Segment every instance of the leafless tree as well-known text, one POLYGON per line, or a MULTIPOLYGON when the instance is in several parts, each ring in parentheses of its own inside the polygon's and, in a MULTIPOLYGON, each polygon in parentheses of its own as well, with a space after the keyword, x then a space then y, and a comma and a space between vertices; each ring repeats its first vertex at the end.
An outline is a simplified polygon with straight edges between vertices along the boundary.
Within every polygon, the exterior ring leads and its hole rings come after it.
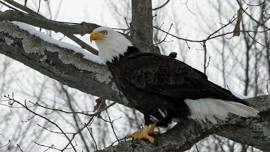
MULTIPOLYGON (((24 99, 17 97, 18 92, 5 94, 1 104, 10 107, 10 111, 17 111, 3 116, 3 128, 16 124, 13 138, 4 138, 0 142, 1 149, 13 151, 34 151, 41 150, 46 151, 50 150, 61 151, 148 151, 182 151, 190 149, 193 145, 211 134, 220 135, 212 139, 219 144, 229 145, 230 151, 234 151, 235 143, 220 137, 226 137, 234 141, 252 146, 262 150, 269 151, 269 111, 270 105, 269 96, 257 96, 267 91, 270 67, 269 52, 269 15, 270 3, 266 1, 260 1, 255 4, 251 1, 242 1, 228 2, 227 4, 233 12, 232 16, 223 17, 220 2, 216 9, 220 16, 218 26, 214 28, 210 26, 205 37, 197 39, 186 38, 179 35, 185 32, 179 30, 180 23, 177 17, 177 12, 173 12, 173 21, 164 27, 161 20, 167 17, 160 12, 173 2, 169 0, 159 1, 154 8, 151 0, 133 0, 129 3, 117 4, 107 1, 121 20, 118 24, 125 28, 121 30, 130 38, 133 43, 142 50, 155 53, 166 53, 165 48, 169 45, 171 40, 176 42, 177 48, 181 49, 180 55, 183 61, 186 57, 185 50, 188 51, 196 46, 202 50, 202 70, 206 73, 210 71, 212 56, 212 49, 216 48, 222 59, 222 64, 221 68, 224 87, 228 86, 227 71, 228 67, 226 63, 234 64, 236 62, 243 71, 242 75, 236 75, 243 83, 244 95, 252 94, 258 97, 247 99, 251 105, 261 111, 260 118, 252 119, 242 119, 233 117, 226 122, 221 122, 217 125, 209 125, 203 128, 198 124, 190 120, 183 122, 167 132, 157 136, 157 144, 155 145, 142 141, 133 141, 124 139, 123 130, 129 131, 130 127, 139 127, 141 123, 140 115, 130 106, 129 102, 115 86, 106 67, 85 59, 80 53, 43 40, 20 28, 10 21, 16 21, 26 23, 36 27, 40 30, 46 30, 48 35, 52 36, 53 32, 58 32, 72 40, 90 53, 97 55, 98 51, 80 39, 78 35, 88 34, 99 25, 92 23, 72 23, 55 21, 58 13, 52 14, 49 0, 39 0, 34 3, 35 9, 28 8, 29 2, 25 0, 22 4, 12 0, 1 0, 1 7, 9 10, 0 11, 0 53, 12 58, 49 77, 43 77, 39 84, 33 84, 22 89, 21 94, 27 95, 27 88, 35 92, 24 99), (118 118, 114 116, 112 106, 123 111, 123 115, 129 119, 128 127, 118 127, 118 118), (58 145, 46 143, 46 136, 56 136, 63 141, 58 145), (228 43, 228 38, 241 35, 241 43, 228 43), (118 5, 123 5, 127 8, 126 15, 118 11, 118 5), (41 7, 47 7, 47 16, 41 13, 41 7), (237 58, 242 52, 245 58, 237 58), (10 117, 18 120, 8 121, 10 117), (242 48, 241 53, 236 51, 242 48), (261 76, 264 72, 267 77, 261 76), (128 114, 124 111, 133 111, 128 114), (25 122, 23 128, 21 122, 25 122), (213 45, 219 41, 218 45, 213 45), (30 87, 35 85, 35 89, 30 87)), ((6 72, 12 61, 9 59, 3 62, 1 77, 1 90, 5 90, 9 81, 5 76, 6 72)), ((215 149, 217 151, 228 151, 221 145, 206 145, 201 142, 197 145, 203 150, 215 149)), ((20 78, 13 77, 11 81, 20 83, 20 78)), ((189 0, 181 5, 188 7, 189 0)), ((242 146, 242 151, 246 150, 246 146, 242 146)), ((39 81, 41 75, 37 75, 39 81)))

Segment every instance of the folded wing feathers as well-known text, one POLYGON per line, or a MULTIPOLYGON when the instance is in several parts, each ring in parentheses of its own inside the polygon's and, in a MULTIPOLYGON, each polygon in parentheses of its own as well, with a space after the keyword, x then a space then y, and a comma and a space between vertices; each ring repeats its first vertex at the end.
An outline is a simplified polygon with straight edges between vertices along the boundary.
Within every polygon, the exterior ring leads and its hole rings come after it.
POLYGON ((225 101, 217 99, 206 98, 204 99, 198 99, 196 100, 186 99, 185 102, 188 106, 190 109, 191 113, 190 118, 196 120, 200 122, 206 122, 207 120, 213 123, 217 123, 217 119, 222 120, 224 120, 223 121, 227 119, 229 113, 230 113, 243 117, 255 117, 258 115, 259 111, 253 108, 237 102, 229 101, 225 101))

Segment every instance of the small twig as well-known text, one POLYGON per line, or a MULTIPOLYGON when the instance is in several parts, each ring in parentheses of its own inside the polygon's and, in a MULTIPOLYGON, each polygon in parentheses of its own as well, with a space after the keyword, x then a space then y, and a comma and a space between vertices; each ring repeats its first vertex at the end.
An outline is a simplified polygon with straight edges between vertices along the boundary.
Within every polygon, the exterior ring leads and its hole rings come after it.
POLYGON ((92 132, 92 128, 87 127, 88 133, 89 131, 90 136, 92 139, 94 143, 95 149, 97 152, 98 148, 97 143, 94 137, 92 132))
POLYGON ((17 144, 18 149, 22 152, 24 152, 20 146, 21 145, 17 144))
POLYGON ((11 144, 11 142, 12 141, 8 140, 8 143, 0 146, 0 149, 5 147, 11 144))
POLYGON ((119 140, 116 140, 109 145, 112 146, 116 143, 118 142, 119 144, 119 141, 126 141, 127 137, 122 137, 124 138, 119 138, 119 140))
POLYGON ((94 28, 98 27, 98 25, 90 23, 77 23, 61 22, 50 20, 40 15, 36 15, 36 11, 34 16, 33 14, 26 14, 22 12, 19 11, 15 12, 17 11, 7 10, 9 11, 1 12, 0 15, 0 21, 5 20, 13 21, 17 21, 25 23, 30 24, 34 26, 42 28, 56 32, 60 32, 68 37, 83 48, 96 55, 98 54, 98 51, 80 39, 73 35, 76 34, 80 34, 82 35, 90 33, 94 28))
POLYGON ((242 14, 242 9, 239 9, 237 12, 237 21, 235 27, 233 31, 233 36, 240 36, 240 25, 242 20, 242 16, 243 12, 242 14))
POLYGON ((113 125, 113 121, 111 119, 109 115, 108 110, 106 110, 106 113, 108 117, 110 125, 112 129, 114 135, 118 142, 120 142, 120 141, 116 133, 113 125))
POLYGON ((82 129, 81 131, 80 128, 79 121, 82 121, 77 116, 73 107, 72 103, 73 99, 72 101, 72 96, 70 96, 70 94, 66 88, 65 88, 63 84, 61 84, 61 92, 62 90, 66 98, 66 101, 70 110, 72 111, 72 116, 75 123, 76 128, 77 132, 79 135, 82 141, 87 152, 90 152, 89 147, 87 143, 85 138, 82 133, 82 129))
MULTIPOLYGON (((62 151, 62 149, 58 148, 54 147, 56 146, 54 145, 53 144, 49 146, 47 145, 41 144, 35 141, 34 142, 35 144, 41 147, 44 147, 50 149, 57 150, 58 151, 62 151)), ((72 148, 66 148, 66 150, 67 150, 72 148)))
POLYGON ((46 147, 48 148, 43 151, 43 152, 47 152, 48 150, 53 149, 54 145, 49 146, 51 147, 46 147))
POLYGON ((39 0, 38 5, 37 13, 39 14, 41 6, 41 0, 39 0))
MULTIPOLYGON (((89 126, 90 124, 93 120, 95 117, 91 117, 87 123, 85 123, 83 127, 79 129, 76 133, 74 133, 71 139, 71 141, 75 138, 78 133, 81 132, 86 128, 87 128, 88 124, 89 126)), ((73 144, 70 142, 66 144, 66 146, 61 150, 65 150, 69 145, 69 144, 73 144)))
MULTIPOLYGON (((116 104, 116 102, 114 102, 109 105, 105 107, 100 109, 96 112, 91 114, 88 114, 87 111, 83 112, 85 111, 80 112, 76 112, 74 113, 79 114, 91 117, 96 116, 103 112, 105 110, 106 110, 112 106, 116 104)), ((34 105, 32 106, 38 106, 42 108, 54 111, 62 112, 68 114, 73 114, 73 112, 71 111, 67 111, 60 109, 50 107, 39 104, 38 102, 34 103, 32 101, 28 101, 34 105)), ((18 107, 16 108, 20 108, 22 107, 18 107)))
POLYGON ((184 38, 182 38, 173 34, 170 33, 156 26, 154 26, 154 28, 163 32, 177 39, 187 41, 185 42, 190 42, 203 43, 209 40, 219 37, 224 36, 230 34, 234 33, 233 32, 233 31, 225 33, 223 33, 219 35, 214 35, 217 33, 228 26, 229 25, 233 23, 236 19, 234 16, 228 23, 222 26, 210 34, 205 38, 200 40, 195 40, 184 38))
POLYGON ((72 34, 66 33, 62 33, 72 40, 78 44, 83 48, 90 52, 91 53, 95 55, 98 55, 98 51, 96 50, 92 47, 83 41, 72 34))
POLYGON ((200 152, 198 148, 197 144, 195 144, 196 151, 199 152, 200 152))
POLYGON ((4 0, 4 1, 17 8, 19 8, 19 9, 32 15, 44 18, 45 17, 41 15, 32 10, 27 7, 20 4, 13 0, 4 0))
POLYGON ((204 74, 206 74, 207 64, 207 52, 206 41, 203 42, 204 58, 204 74))
POLYGON ((240 0, 237 0, 237 2, 240 8, 243 12, 244 13, 252 20, 257 24, 263 27, 268 30, 270 30, 270 28, 265 25, 267 24, 262 23, 256 19, 250 14, 246 11, 247 9, 248 8, 245 9, 243 8, 240 0))
POLYGON ((53 121, 49 119, 44 116, 39 114, 34 111, 33 111, 27 106, 26 101, 26 99, 24 104, 23 104, 20 102, 14 99, 14 95, 10 96, 9 95, 7 96, 3 96, 6 98, 10 100, 11 102, 11 104, 17 103, 18 104, 25 108, 26 110, 39 117, 47 121, 52 124, 59 129, 69 142, 70 143, 72 147, 75 152, 77 151, 75 147, 72 142, 72 141, 67 135, 61 127, 53 121))
POLYGON ((29 0, 25 0, 24 2, 24 6, 27 6, 27 1, 29 0))
POLYGON ((163 43, 166 39, 168 35, 168 34, 170 31, 173 25, 174 24, 171 24, 167 32, 166 34, 165 32, 165 35, 163 39, 159 42, 158 42, 155 44, 153 45, 157 45, 163 43))
MULTIPOLYGON (((36 125, 45 130, 52 133, 57 134, 64 134, 61 132, 59 132, 51 130, 39 124, 36 124, 36 125)), ((69 134, 72 135, 76 133, 71 132, 65 132, 65 134, 69 134)))
POLYGON ((158 7, 151 9, 154 11, 158 10, 166 6, 170 1, 171 0, 167 0, 167 1, 163 3, 163 4, 158 7))
POLYGON ((7 4, 1 1, 0 2, 0 3, 9 8, 13 10, 15 10, 19 12, 21 11, 19 10, 18 9, 7 4))

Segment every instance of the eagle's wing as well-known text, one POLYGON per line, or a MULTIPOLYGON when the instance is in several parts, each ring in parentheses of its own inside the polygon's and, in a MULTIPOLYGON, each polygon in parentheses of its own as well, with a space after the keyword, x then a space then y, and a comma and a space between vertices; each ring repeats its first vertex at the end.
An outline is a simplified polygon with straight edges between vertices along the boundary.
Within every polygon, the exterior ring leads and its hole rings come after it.
POLYGON ((241 100, 234 96, 231 92, 216 85, 207 80, 207 76, 201 72, 189 66, 182 62, 172 58, 166 56, 160 55, 155 55, 146 53, 142 53, 130 57, 127 59, 120 69, 121 74, 121 79, 137 88, 150 93, 153 93, 169 97, 182 99, 215 98, 229 100, 239 100, 241 103, 241 100))

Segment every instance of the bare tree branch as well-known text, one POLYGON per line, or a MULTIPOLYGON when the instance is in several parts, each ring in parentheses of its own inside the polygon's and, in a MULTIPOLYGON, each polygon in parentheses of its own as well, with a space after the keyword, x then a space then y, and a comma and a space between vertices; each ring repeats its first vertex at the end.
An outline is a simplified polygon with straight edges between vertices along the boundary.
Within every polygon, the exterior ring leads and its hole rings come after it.
POLYGON ((264 151, 270 151, 270 130, 269 118, 270 100, 270 96, 259 96, 261 97, 252 98, 247 100, 249 103, 261 111, 261 118, 255 119, 244 119, 234 118, 224 124, 214 125, 208 125, 207 127, 203 128, 191 120, 185 120, 181 121, 181 125, 177 125, 174 129, 168 131, 167 133, 157 136, 157 141, 156 145, 151 144, 143 141, 131 141, 123 142, 118 145, 99 151, 100 152, 126 151, 139 152, 145 152, 143 151, 152 152, 168 152, 166 151, 175 152, 182 151, 190 149, 190 147, 200 140, 206 137, 211 134, 217 134, 231 139, 235 141, 250 145, 258 148, 264 151))
POLYGON ((165 134, 157 136, 157 144, 155 145, 141 141, 130 141, 121 143, 113 147, 109 147, 106 149, 100 151, 104 152, 117 151, 131 151, 140 152, 145 151, 152 152, 157 151, 162 152, 173 151, 182 151, 187 150, 198 141, 206 137, 210 134, 216 133, 225 137, 231 137, 236 141, 240 141, 245 144, 249 144, 258 148, 258 147, 262 150, 269 151, 269 137, 265 136, 261 136, 263 131, 263 127, 259 128, 261 129, 251 127, 255 126, 262 125, 256 121, 252 120, 247 120, 243 121, 239 120, 232 120, 225 125, 215 126, 209 126, 205 128, 201 128, 201 126, 191 121, 183 121, 182 124, 184 125, 179 125, 165 134), (260 138, 263 137, 263 139, 258 142, 256 138, 260 138))
MULTIPOLYGON (((112 100, 117 101, 118 103, 130 106, 128 101, 121 95, 110 78, 110 74, 105 66, 97 64, 82 58, 82 55, 76 53, 72 50, 69 50, 44 41, 20 29, 11 23, 7 22, 0 22, 0 53, 4 54, 21 62, 34 69, 67 85, 78 89, 84 92, 112 100)), ((269 133, 267 130, 267 125, 269 125, 269 114, 270 103, 269 96, 259 97, 248 100, 251 104, 261 111, 266 111, 261 114, 261 118, 256 120, 237 120, 237 122, 241 121, 240 125, 234 125, 236 124, 234 120, 227 123, 233 125, 217 126, 211 126, 206 128, 202 128, 197 124, 191 121, 184 121, 178 126, 167 133, 159 136, 157 142, 158 146, 139 141, 133 142, 129 141, 110 148, 111 150, 124 147, 129 148, 122 151, 127 151, 135 145, 137 151, 142 150, 148 150, 163 151, 171 149, 176 151, 188 149, 194 144, 200 140, 206 137, 210 134, 215 133, 234 140, 238 142, 249 144, 263 150, 270 150, 269 133)), ((107 149, 103 151, 111 151, 107 149)))
POLYGON ((153 8, 153 12, 154 11, 158 10, 166 6, 170 1, 171 0, 166 0, 163 4, 155 8, 153 8))
POLYGON ((110 74, 106 67, 106 66, 94 63, 83 58, 83 55, 76 52, 72 50, 61 48, 58 46, 44 41, 20 29, 12 23, 6 22, 0 22, 0 53, 4 54, 14 59, 19 61, 32 68, 50 77, 70 86, 78 89, 84 92, 89 93, 93 95, 99 96, 103 98, 118 101, 126 101, 123 97, 119 96, 119 92, 115 85, 110 78, 110 74), (114 92, 111 92, 113 88, 114 92))
POLYGON ((76 23, 60 22, 47 19, 44 17, 40 15, 26 14, 22 12, 9 10, 8 11, 2 12, 0 10, 0 21, 6 20, 13 21, 18 21, 32 25, 38 27, 44 28, 48 30, 51 30, 55 32, 60 32, 62 33, 78 44, 83 48, 96 55, 98 54, 97 50, 93 48, 75 36, 74 35, 74 34, 78 34, 82 35, 91 33, 91 32, 94 28, 98 27, 98 25, 89 23, 81 22, 83 23, 76 23))
POLYGON ((98 27, 98 25, 96 24, 83 22, 81 23, 77 23, 63 22, 55 21, 28 14, 26 14, 21 12, 10 10, 4 12, 0 12, 0 21, 6 20, 13 21, 18 21, 26 23, 34 26, 43 28, 57 32, 69 33, 74 34, 79 34, 81 35, 88 34, 94 29, 98 27))

